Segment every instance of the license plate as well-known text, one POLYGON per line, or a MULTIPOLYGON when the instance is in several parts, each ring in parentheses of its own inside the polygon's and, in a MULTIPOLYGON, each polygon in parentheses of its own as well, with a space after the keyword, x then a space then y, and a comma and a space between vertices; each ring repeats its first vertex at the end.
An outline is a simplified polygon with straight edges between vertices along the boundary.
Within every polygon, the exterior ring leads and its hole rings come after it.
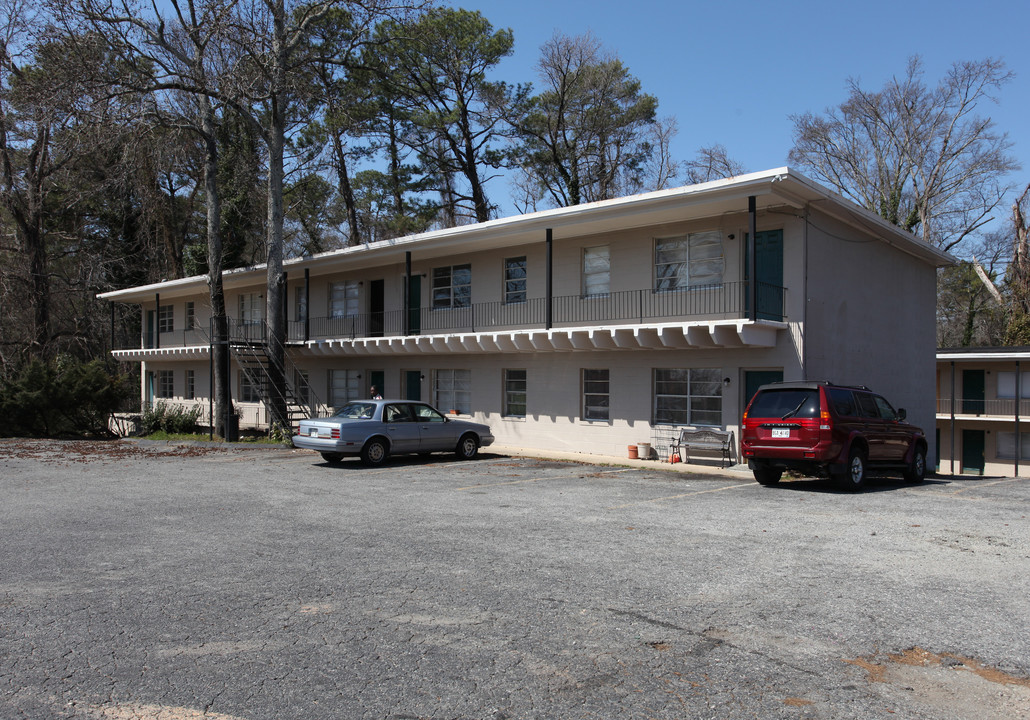
POLYGON ((772 428, 772 438, 790 438, 790 428, 772 428))
POLYGON ((318 429, 313 427, 310 431, 310 437, 318 437, 319 433, 318 429))

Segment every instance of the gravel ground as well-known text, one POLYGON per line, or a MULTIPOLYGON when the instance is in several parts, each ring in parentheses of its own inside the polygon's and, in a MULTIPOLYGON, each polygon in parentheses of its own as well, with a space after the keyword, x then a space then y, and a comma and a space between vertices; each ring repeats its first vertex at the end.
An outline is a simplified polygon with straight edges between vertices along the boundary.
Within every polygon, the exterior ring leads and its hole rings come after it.
POLYGON ((1030 482, 1010 478, 930 480, 916 487, 882 479, 860 494, 839 493, 825 482, 805 480, 767 489, 741 477, 674 474, 661 470, 484 455, 477 461, 401 459, 371 471, 352 461, 330 468, 312 453, 284 449, 8 440, 0 449, 0 718, 227 720, 350 718, 851 718, 1000 719, 1030 717, 1030 504, 1030 482))

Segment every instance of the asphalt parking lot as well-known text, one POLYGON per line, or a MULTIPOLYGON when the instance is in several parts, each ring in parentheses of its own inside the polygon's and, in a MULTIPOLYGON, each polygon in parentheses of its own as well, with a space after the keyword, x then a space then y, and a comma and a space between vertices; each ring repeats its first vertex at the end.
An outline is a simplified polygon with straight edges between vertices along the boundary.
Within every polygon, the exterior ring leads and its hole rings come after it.
POLYGON ((654 468, 594 465, 486 454, 474 462, 411 459, 369 471, 353 460, 331 468, 312 453, 276 448, 234 451, 213 447, 0 441, 0 718, 183 719, 456 718, 1030 718, 1030 481, 1010 478, 933 479, 917 487, 881 479, 861 494, 843 494, 816 480, 764 488, 740 475, 685 475, 654 468))

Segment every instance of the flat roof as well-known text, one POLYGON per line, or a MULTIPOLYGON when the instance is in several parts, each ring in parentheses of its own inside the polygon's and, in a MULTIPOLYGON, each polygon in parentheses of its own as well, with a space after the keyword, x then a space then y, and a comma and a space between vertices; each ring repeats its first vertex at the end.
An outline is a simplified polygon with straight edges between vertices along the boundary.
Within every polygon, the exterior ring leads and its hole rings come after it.
MULTIPOLYGON (((500 242, 507 247, 541 242, 549 229, 555 240, 746 212, 748 197, 755 197, 757 211, 786 206, 801 209, 810 205, 937 268, 953 264, 955 258, 786 166, 714 181, 573 206, 551 209, 478 223, 422 233, 285 260, 282 266, 287 273, 307 268, 321 274, 403 262, 406 252, 417 249, 420 260, 497 247, 500 242)), ((206 286, 206 276, 196 276, 101 293, 99 299, 130 302, 149 299, 156 293, 188 294, 206 286)), ((268 271, 265 264, 224 271, 222 280, 226 289, 253 283, 268 271)))

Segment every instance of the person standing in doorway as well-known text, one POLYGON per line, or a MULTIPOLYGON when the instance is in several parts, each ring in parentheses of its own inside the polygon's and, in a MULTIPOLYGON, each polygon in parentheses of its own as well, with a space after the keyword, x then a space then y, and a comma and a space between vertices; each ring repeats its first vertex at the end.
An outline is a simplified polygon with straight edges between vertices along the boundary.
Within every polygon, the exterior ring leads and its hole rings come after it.
POLYGON ((371 390, 370 395, 371 399, 382 399, 382 395, 379 392, 376 386, 371 386, 371 390))

